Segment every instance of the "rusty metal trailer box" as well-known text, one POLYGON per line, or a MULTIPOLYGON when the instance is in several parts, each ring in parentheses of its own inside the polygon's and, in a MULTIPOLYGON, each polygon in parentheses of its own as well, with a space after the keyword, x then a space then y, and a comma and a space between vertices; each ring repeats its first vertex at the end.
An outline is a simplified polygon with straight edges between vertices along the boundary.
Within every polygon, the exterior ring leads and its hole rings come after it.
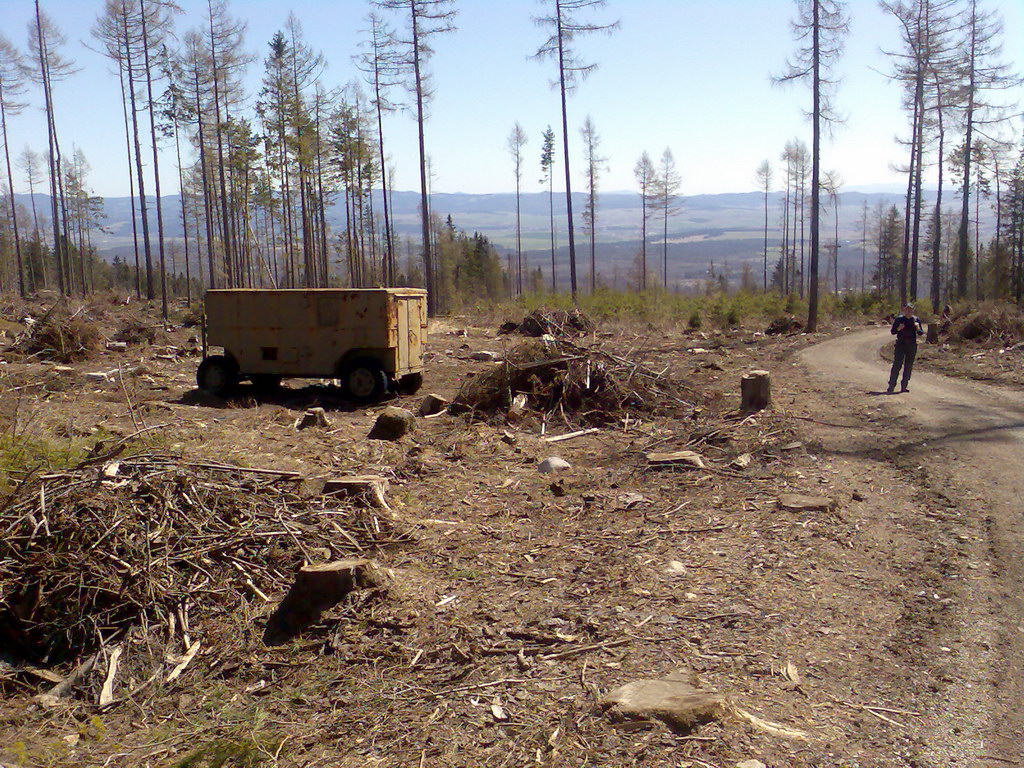
POLYGON ((407 288, 376 288, 372 289, 225 289, 208 291, 205 298, 204 331, 204 359, 196 376, 200 389, 221 394, 244 378, 259 387, 276 386, 284 376, 339 379, 348 397, 364 403, 380 399, 390 387, 414 392, 422 383, 423 343, 427 326, 425 290, 407 288), (222 347, 224 354, 208 356, 207 347, 222 347))

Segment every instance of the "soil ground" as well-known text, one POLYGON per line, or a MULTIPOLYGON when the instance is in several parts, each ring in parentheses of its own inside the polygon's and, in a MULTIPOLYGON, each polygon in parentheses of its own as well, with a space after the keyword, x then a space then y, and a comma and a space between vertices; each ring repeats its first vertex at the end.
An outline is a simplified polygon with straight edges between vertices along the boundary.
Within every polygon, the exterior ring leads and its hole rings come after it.
MULTIPOLYGON (((354 602, 332 609, 319 625, 288 645, 266 648, 261 627, 280 594, 257 598, 223 616, 186 672, 110 709, 95 706, 96 680, 64 706, 41 711, 30 703, 39 686, 6 679, 0 713, 0 759, 5 765, 204 766, 732 766, 753 758, 773 767, 998 766, 1024 761, 1020 723, 1020 492, 1003 483, 1019 454, 1019 412, 985 388, 917 374, 911 395, 885 399, 869 393, 885 385, 878 330, 811 347, 810 337, 769 338, 749 331, 695 332, 603 327, 592 343, 683 380, 693 392, 693 409, 684 415, 614 420, 597 433, 553 445, 539 439, 577 425, 535 417, 513 424, 446 416, 426 420, 398 444, 365 439, 379 408, 353 409, 329 385, 292 383, 268 398, 244 387, 229 401, 212 401, 194 392, 194 329, 173 329, 163 344, 102 353, 64 368, 11 356, 2 368, 3 415, 34 434, 79 441, 146 431, 133 446, 254 466, 299 470, 307 476, 381 473, 391 480, 389 499, 411 536, 406 543, 369 554, 395 573, 395 589, 378 605, 354 602), (808 735, 802 740, 732 717, 680 736, 653 724, 614 723, 594 709, 597 696, 632 680, 658 677, 687 668, 745 712, 808 735), (755 367, 772 371, 774 409, 751 416, 737 413, 740 374, 755 367), (701 452, 708 469, 650 469, 645 452, 685 448, 701 452), (836 503, 830 512, 784 512, 776 501, 786 492, 824 495, 836 503), (293 421, 314 404, 326 408, 331 428, 295 431, 293 421), (537 473, 536 462, 552 454, 568 460, 573 468, 555 478, 537 473), (963 434, 990 400, 983 433, 963 434), (743 452, 754 458, 743 472, 729 466, 743 452), (946 397, 942 421, 928 404, 946 397), (104 383, 87 373, 115 371, 104 383)), ((516 343, 467 317, 432 325, 424 390, 452 398, 462 382, 494 365, 468 360, 469 353, 516 343)), ((419 395, 392 403, 415 408, 419 395)))

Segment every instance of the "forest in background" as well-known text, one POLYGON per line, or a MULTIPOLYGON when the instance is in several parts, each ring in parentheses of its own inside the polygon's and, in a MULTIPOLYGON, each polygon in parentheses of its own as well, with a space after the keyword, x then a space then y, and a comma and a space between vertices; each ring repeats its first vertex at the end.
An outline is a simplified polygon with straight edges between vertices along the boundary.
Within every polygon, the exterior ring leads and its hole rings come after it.
POLYGON ((690 239, 679 221, 689 214, 671 149, 636 160, 634 205, 622 208, 599 189, 604 159, 597 128, 588 116, 580 129, 569 130, 567 103, 574 87, 594 66, 578 55, 579 42, 589 33, 615 33, 616 22, 592 20, 603 0, 548 0, 537 22, 549 35, 534 55, 554 62, 563 108, 542 137, 539 167, 547 185, 547 212, 525 211, 519 182, 537 163, 524 153, 528 138, 517 123, 505 140, 516 185, 515 212, 502 220, 503 234, 432 205, 425 107, 430 97, 429 56, 457 21, 455 0, 376 0, 368 4, 365 49, 356 53, 363 79, 329 86, 324 55, 310 47, 294 14, 255 54, 244 23, 226 0, 208 0, 200 24, 189 30, 172 0, 107 0, 98 8, 91 39, 119 73, 129 210, 114 223, 102 200, 90 191, 88 159, 78 150, 62 152, 75 138, 58 120, 60 91, 74 82, 75 64, 63 56, 63 31, 38 0, 23 46, 0 37, 0 96, 6 180, 0 215, 0 286, 22 295, 49 288, 74 296, 113 286, 162 303, 212 287, 243 286, 284 287, 422 285, 428 289, 434 314, 472 301, 548 291, 731 289, 774 290, 816 303, 818 292, 870 291, 911 300, 927 293, 934 307, 952 298, 1020 298, 1024 276, 1024 167, 1019 111, 1010 98, 1022 81, 1003 59, 999 15, 976 0, 916 0, 884 3, 905 44, 890 54, 891 76, 904 88, 906 192, 896 204, 862 201, 854 224, 839 230, 843 180, 821 167, 821 131, 838 117, 831 69, 842 53, 848 22, 846 4, 833 0, 797 0, 794 30, 798 48, 777 81, 811 84, 811 145, 800 136, 785 144, 776 164, 766 159, 754 176, 763 204, 763 228, 735 219, 690 239), (412 113, 420 133, 420 186, 415 209, 397 202, 381 117, 401 107, 412 113), (15 151, 6 142, 7 126, 31 103, 47 114, 46 145, 15 151), (101 257, 114 225, 128 221, 131 245, 109 262, 101 257), (262 85, 249 93, 242 84, 251 68, 261 68, 262 85), (556 201, 553 176, 558 162, 565 175, 565 195, 556 201), (695 269, 680 269, 697 243, 718 253, 694 255, 695 269), (160 153, 171 147, 178 162, 166 168, 160 153), (14 167, 20 169, 29 189, 15 188, 14 167), (760 265, 749 241, 761 235, 760 265), (167 188, 183 192, 171 206, 167 188))

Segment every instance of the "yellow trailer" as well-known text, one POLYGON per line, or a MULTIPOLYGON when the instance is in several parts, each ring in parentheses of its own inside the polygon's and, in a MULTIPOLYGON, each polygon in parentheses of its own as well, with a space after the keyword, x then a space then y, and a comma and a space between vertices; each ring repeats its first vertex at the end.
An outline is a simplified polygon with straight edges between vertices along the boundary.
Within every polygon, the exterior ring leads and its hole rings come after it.
POLYGON ((427 331, 426 291, 412 288, 375 288, 367 289, 219 289, 206 292, 203 332, 203 359, 196 376, 200 390, 223 395, 244 378, 259 387, 274 387, 285 377, 325 378, 338 379, 347 397, 363 404, 381 399, 389 389, 415 393, 423 382, 423 342, 427 331), (208 355, 209 347, 221 347, 224 354, 208 355))

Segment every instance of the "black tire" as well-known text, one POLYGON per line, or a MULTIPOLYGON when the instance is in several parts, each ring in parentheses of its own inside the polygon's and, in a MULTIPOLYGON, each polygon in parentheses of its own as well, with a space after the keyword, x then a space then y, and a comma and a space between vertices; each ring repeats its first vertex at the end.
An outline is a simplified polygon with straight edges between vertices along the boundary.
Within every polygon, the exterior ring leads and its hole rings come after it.
POLYGON ((378 402, 384 397, 388 389, 388 377, 378 362, 371 358, 361 358, 346 363, 341 367, 340 376, 341 386, 345 397, 355 403, 366 404, 378 402))
POLYGON ((225 396, 233 390, 238 381, 238 373, 237 366, 232 359, 225 356, 218 355, 205 358, 200 365, 197 371, 197 385, 200 391, 221 397, 225 396))
POLYGON ((412 373, 401 377, 398 382, 397 387, 397 391, 404 395, 412 395, 419 391, 423 384, 423 373, 412 373))
POLYGON ((253 388, 260 392, 267 393, 273 392, 279 389, 281 385, 282 377, 278 375, 270 374, 251 374, 249 378, 253 388))

